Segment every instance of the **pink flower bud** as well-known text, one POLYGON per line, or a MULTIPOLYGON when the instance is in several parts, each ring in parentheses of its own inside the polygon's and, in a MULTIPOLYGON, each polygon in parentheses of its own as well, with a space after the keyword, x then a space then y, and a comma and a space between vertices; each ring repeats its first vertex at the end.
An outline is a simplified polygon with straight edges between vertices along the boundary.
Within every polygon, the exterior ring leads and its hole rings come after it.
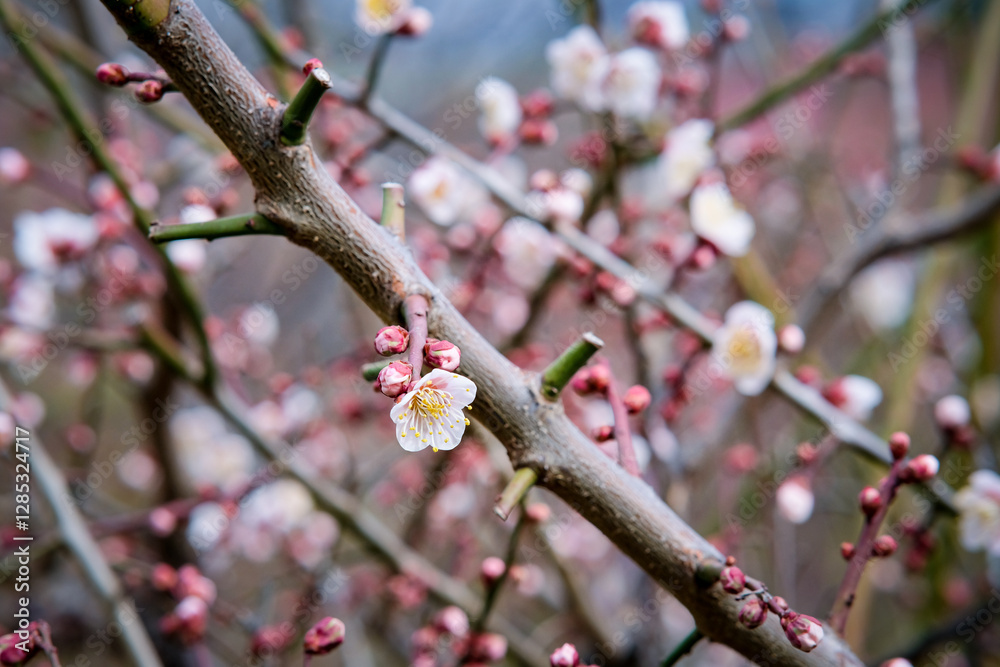
POLYGON ((31 166, 29 162, 22 153, 15 148, 9 147, 0 148, 0 182, 13 185, 25 181, 31 173, 31 166))
POLYGON ((310 58, 304 65, 302 69, 303 73, 308 76, 312 70, 319 68, 321 69, 323 68, 323 64, 319 59, 315 58, 310 58))
POLYGON ((175 636, 184 644, 193 644, 203 639, 207 628, 209 612, 208 606, 202 598, 194 596, 189 596, 182 599, 172 613, 164 617, 161 621, 161 628, 164 633, 175 636))
POLYGON ((892 555, 896 550, 898 545, 895 539, 889 535, 881 535, 875 541, 872 550, 873 556, 884 558, 892 555))
POLYGON ((379 388, 382 393, 390 398, 394 398, 404 393, 412 378, 412 367, 408 362, 400 361, 394 361, 380 371, 377 379, 379 388))
POLYGON ((551 93, 544 89, 538 89, 521 98, 520 103, 524 116, 529 117, 547 117, 554 111, 555 101, 551 93))
POLYGON ((460 349, 455 345, 448 341, 441 341, 434 339, 429 339, 424 347, 424 359, 425 363, 434 368, 439 368, 446 371, 454 371, 460 366, 460 349))
POLYGON ((649 406, 651 402, 651 395, 648 389, 640 385, 634 385, 627 390, 624 395, 622 400, 629 414, 639 414, 649 406))
POLYGON ((767 606, 756 596, 752 596, 744 605, 740 610, 739 617, 740 622, 749 629, 757 628, 765 622, 767 617, 767 606))
POLYGON ((711 244, 705 243, 700 243, 692 253, 688 261, 691 267, 700 271, 710 269, 715 263, 718 256, 718 252, 711 244))
POLYGON ((549 520, 551 516, 551 509, 547 504, 540 502, 529 504, 525 509, 525 519, 534 523, 543 523, 549 520))
POLYGON ((433 26, 433 16, 430 11, 423 7, 413 7, 406 15, 400 27, 397 31, 398 35, 404 36, 419 37, 426 33, 433 26))
POLYGON ((476 660, 488 663, 498 662, 506 656, 507 650, 507 639, 501 635, 493 633, 484 633, 476 635, 472 638, 468 652, 469 656, 472 660, 476 660))
POLYGON ((498 580, 503 575, 506 570, 506 565, 504 561, 497 557, 488 557, 482 563, 480 573, 485 585, 490 586, 498 580))
POLYGON ((724 568, 721 572, 719 581, 723 589, 732 594, 737 594, 743 591, 746 582, 744 573, 737 566, 729 566, 724 568))
POLYGON ((890 435, 889 440, 889 447, 894 460, 900 460, 906 456, 910 447, 910 437, 904 432, 899 431, 890 435))
POLYGON ((804 348, 805 342, 805 333, 798 325, 790 324, 782 327, 778 333, 778 341, 782 350, 790 354, 798 354, 804 348))
POLYGON ((873 487, 868 486, 863 488, 858 497, 859 504, 864 514, 870 519, 877 512, 881 509, 883 503, 881 495, 879 491, 873 487))
POLYGON ((933 478, 937 473, 939 469, 939 462, 937 458, 928 454, 924 454, 916 457, 909 462, 903 472, 903 476, 908 481, 924 482, 933 478))
POLYGON ((723 37, 729 41, 734 42, 741 41, 746 38, 750 30, 750 24, 747 18, 742 15, 737 15, 724 22, 723 37))
MULTIPOLYGON (((24 664, 31 656, 32 652, 26 652, 17 647, 17 644, 22 641, 17 634, 12 633, 0 637, 0 665, 8 666, 24 664)), ((34 649, 34 641, 29 639, 29 647, 34 649)))
POLYGON ((126 85, 129 81, 127 69, 119 63, 102 63, 96 70, 96 77, 102 84, 118 87, 126 85))
POLYGON ((824 634, 822 626, 818 620, 810 616, 794 612, 790 612, 780 620, 788 640, 793 646, 805 652, 811 651, 822 641, 824 634))
POLYGON ((612 426, 608 425, 604 425, 595 428, 592 433, 593 439, 598 442, 605 442, 614 438, 614 430, 612 426))
POLYGON ((376 352, 382 356, 391 356, 405 352, 409 344, 409 332, 402 327, 394 325, 385 327, 378 331, 374 341, 374 347, 376 352))
POLYGON ((459 638, 463 637, 468 633, 470 626, 468 617, 464 611, 458 607, 454 606, 449 606, 440 610, 434 617, 434 625, 438 630, 459 638))
POLYGON ((777 596, 773 596, 770 603, 771 610, 776 610, 780 613, 784 613, 789 610, 789 606, 787 602, 783 597, 777 596))
POLYGON ((574 645, 569 643, 565 643, 550 655, 550 663, 551 667, 578 667, 580 658, 578 652, 574 645))
POLYGON ((257 630, 254 634, 251 641, 251 652, 256 656, 270 656, 281 651, 287 646, 292 635, 280 626, 266 626, 257 630))
POLYGON ((848 542, 842 542, 840 548, 840 552, 842 557, 846 560, 850 560, 854 557, 855 553, 855 547, 852 543, 848 542))
POLYGON ((150 576, 150 583, 156 590, 163 591, 170 591, 178 584, 178 576, 177 572, 173 567, 166 563, 159 563, 154 566, 150 576))
POLYGON ((555 123, 546 118, 529 118, 523 120, 518 129, 518 135, 525 144, 551 146, 558 140, 558 128, 555 123))
POLYGON ((969 404, 963 397, 956 395, 950 395, 942 398, 935 404, 934 413, 935 419, 941 428, 947 430, 953 430, 968 425, 971 418, 971 413, 969 404))
POLYGON ((309 655, 324 655, 334 650, 344 642, 346 630, 344 623, 335 617, 326 617, 319 621, 306 632, 304 639, 304 652, 309 655))
POLYGON ((151 79, 142 82, 135 90, 135 95, 138 100, 143 103, 153 103, 162 99, 164 93, 163 88, 163 82, 151 79))

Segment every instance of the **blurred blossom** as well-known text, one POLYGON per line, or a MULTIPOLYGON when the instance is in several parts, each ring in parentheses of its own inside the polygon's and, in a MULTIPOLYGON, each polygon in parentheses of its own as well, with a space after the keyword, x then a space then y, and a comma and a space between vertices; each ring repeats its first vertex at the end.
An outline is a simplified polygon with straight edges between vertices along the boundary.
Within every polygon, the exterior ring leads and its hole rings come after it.
POLYGON ((985 550, 994 556, 1000 556, 1000 475, 990 470, 983 469, 973 472, 969 478, 969 484, 955 494, 954 503, 959 511, 959 528, 961 541, 964 548, 970 551, 985 550))
POLYGON ((737 391, 745 395, 757 395, 766 387, 774 373, 777 344, 777 338, 773 329, 774 319, 770 311, 759 304, 751 301, 744 301, 734 305, 727 311, 724 323, 713 336, 713 356, 732 380, 737 391))
POLYGON ((481 187, 463 172, 452 162, 442 157, 431 157, 410 176, 407 188, 414 200, 432 222, 444 226, 448 226, 465 217, 471 218, 477 207, 488 199, 481 187))
POLYGON ((858 310, 870 327, 879 331, 893 330, 903 324, 911 311, 916 281, 915 272, 909 264, 898 260, 884 260, 867 268, 854 278, 850 285, 850 294, 853 305, 858 310))
POLYGON ((193 509, 188 519, 187 536, 189 542, 197 549, 201 551, 213 550, 220 541, 223 531, 230 525, 230 519, 221 505, 213 502, 199 504, 193 509))
POLYGON ((644 1, 636 3, 630 7, 627 15, 629 28, 634 38, 640 42, 668 50, 676 50, 685 46, 689 38, 689 29, 683 5, 679 2, 667 1, 644 1))
POLYGON ((562 186, 578 194, 583 198, 589 197, 593 188, 593 179, 589 173, 585 170, 580 168, 572 168, 562 172, 559 177, 559 181, 562 186))
POLYGON ((881 403, 883 396, 882 390, 877 383, 870 379, 859 375, 849 375, 836 379, 824 392, 824 396, 847 415, 857 420, 864 421, 870 418, 873 411, 881 403))
POLYGON ((783 518, 794 524, 801 524, 806 522, 811 516, 814 508, 815 498, 808 478, 798 475, 788 479, 779 486, 776 495, 776 507, 783 518))
POLYGON ((581 25, 569 32, 564 38, 555 40, 547 46, 546 57, 551 68, 551 85, 556 94, 579 104, 588 111, 600 111, 604 106, 601 85, 607 72, 609 59, 606 49, 594 29, 588 25, 581 25))
POLYGON ((578 221, 585 208, 585 203, 582 196, 577 192, 560 184, 547 190, 533 190, 527 194, 527 203, 528 211, 536 217, 548 220, 550 219, 562 222, 572 223, 578 221))
POLYGON ((481 111, 479 126, 480 131, 489 142, 496 145, 506 144, 516 133, 521 122, 522 112, 516 89, 509 83, 496 77, 487 77, 478 84, 475 93, 481 111))
POLYGON ((226 491, 232 491, 249 478, 254 464, 254 453, 249 443, 241 436, 228 432, 222 419, 214 410, 203 406, 179 409, 169 422, 171 436, 187 480, 195 487, 205 486, 216 487, 226 491))
POLYGON ((940 427, 947 429, 954 429, 968 425, 971 418, 971 410, 968 402, 962 396, 956 395, 950 395, 942 398, 935 404, 934 411, 935 419, 940 427))
POLYGON ((217 215, 214 209, 209 206, 202 204, 192 204, 184 207, 179 214, 179 222, 183 224, 198 224, 208 222, 216 219, 217 215))
POLYGON ((715 157, 710 143, 714 128, 710 121, 701 119, 691 119, 673 129, 667 135, 665 148, 658 160, 661 184, 669 201, 675 201, 687 195, 703 172, 714 164, 715 157))
POLYGON ((280 321, 272 306, 267 303, 256 303, 244 310, 240 316, 236 333, 250 342, 266 347, 272 345, 277 339, 280 332, 280 321))
POLYGON ((31 168, 30 164, 23 154, 15 148, 9 147, 4 147, 0 149, 0 182, 10 185, 19 183, 25 180, 30 173, 31 168))
POLYGON ((608 71, 602 86, 607 105, 617 116, 643 121, 650 117, 656 105, 661 79, 661 72, 652 53, 646 49, 633 47, 611 57, 608 71))
POLYGON ((208 242, 200 239, 186 239, 174 241, 167 244, 166 252, 171 261, 184 273, 193 274, 201 270, 205 263, 207 255, 208 242))
POLYGON ((47 329, 53 324, 56 311, 54 297, 54 289, 52 281, 47 277, 33 273, 25 273, 20 276, 11 287, 10 300, 6 310, 7 317, 15 323, 35 329, 47 329))
POLYGON ((281 407, 288 427, 295 429, 303 427, 309 422, 319 417, 322 411, 322 401, 317 393, 300 384, 294 384, 284 391, 281 398, 281 407))
POLYGON ((977 421, 984 430, 994 429, 1000 422, 1000 375, 990 374, 977 379, 973 385, 970 394, 970 400, 974 409, 977 421))
POLYGON ((355 22, 369 35, 378 35, 392 32, 400 28, 406 19, 412 4, 411 0, 356 0, 355 22))
POLYGON ((157 461, 147 452, 140 450, 133 450, 119 461, 116 469, 119 476, 126 485, 138 491, 150 491, 160 479, 160 467, 157 461))
POLYGON ((434 510, 432 514, 436 520, 446 523, 459 519, 468 518, 472 516, 476 508, 477 495, 474 489, 468 484, 455 482, 446 486, 435 496, 433 503, 434 510))
POLYGON ((593 215, 588 222, 586 229, 588 236, 592 237, 596 242, 606 246, 612 244, 619 236, 621 230, 618 218, 612 209, 603 209, 593 215))
POLYGON ((728 189, 724 183, 714 183, 697 187, 692 194, 690 203, 691 225, 694 232, 703 239, 711 243, 721 252, 729 256, 742 257, 748 252, 755 230, 753 218, 744 210, 736 206, 728 189))
POLYGON ((494 245, 502 260, 505 272, 512 282, 526 290, 533 290, 540 284, 555 262, 557 255, 556 245, 551 235, 541 224, 523 217, 514 217, 505 223, 495 238, 494 245))
POLYGON ((490 310, 492 321, 498 333, 509 335, 519 331, 530 316, 530 305, 523 294, 518 294, 492 291, 491 296, 492 307, 490 310))
POLYGON ((267 438, 273 440, 283 437, 289 428, 285 412, 279 404, 271 400, 264 400, 250 408, 248 418, 255 429, 267 438))
POLYGON ((81 258, 95 246, 99 238, 98 229, 93 217, 72 212, 59 208, 53 208, 41 213, 26 211, 16 215, 13 222, 14 232, 14 251, 18 260, 26 269, 46 273, 54 273, 63 262, 81 258))
POLYGON ((320 511, 315 511, 307 515, 303 521, 291 531, 287 539, 287 547, 290 554, 301 566, 310 569, 315 568, 326 556, 339 535, 339 530, 336 522, 330 515, 320 511))

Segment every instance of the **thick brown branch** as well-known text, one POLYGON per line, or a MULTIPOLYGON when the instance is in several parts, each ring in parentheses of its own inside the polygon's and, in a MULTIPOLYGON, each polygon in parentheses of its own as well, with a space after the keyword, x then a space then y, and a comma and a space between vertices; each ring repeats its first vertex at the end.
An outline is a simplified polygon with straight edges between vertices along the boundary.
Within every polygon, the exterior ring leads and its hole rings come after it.
MULTIPOLYGON (((428 320, 431 334, 459 345, 463 352, 463 370, 480 388, 471 415, 492 431, 506 447, 515 467, 529 466, 539 474, 539 480, 580 512, 691 610, 700 629, 712 639, 729 645, 752 659, 785 665, 856 665, 861 663, 832 632, 813 653, 803 653, 789 645, 776 620, 751 631, 738 622, 739 602, 716 587, 707 590, 697 587, 693 571, 705 557, 722 558, 718 551, 676 516, 648 486, 611 463, 566 417, 560 405, 540 400, 538 377, 518 369, 474 330, 426 277, 391 232, 371 221, 331 178, 309 145, 284 147, 279 140, 282 106, 251 76, 217 34, 191 0, 173 0, 169 17, 153 30, 131 35, 162 67, 245 168, 256 190, 258 211, 288 229, 289 239, 315 252, 333 266, 371 308, 387 322, 399 322, 403 299, 410 294, 424 294, 429 302, 428 320)), ((118 2, 104 0, 116 16, 123 12, 118 2)))

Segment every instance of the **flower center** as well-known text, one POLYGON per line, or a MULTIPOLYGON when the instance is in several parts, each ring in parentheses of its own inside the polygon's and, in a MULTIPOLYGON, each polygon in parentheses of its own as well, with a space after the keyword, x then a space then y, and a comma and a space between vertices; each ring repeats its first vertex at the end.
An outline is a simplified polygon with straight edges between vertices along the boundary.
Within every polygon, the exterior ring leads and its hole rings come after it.
POLYGON ((451 404, 452 395, 428 385, 418 389, 412 400, 411 407, 417 414, 431 421, 440 421, 451 404))
POLYGON ((748 370, 753 368, 757 363, 761 355, 760 343, 755 333, 751 330, 745 328, 737 331, 733 334, 728 346, 728 352, 732 359, 732 364, 735 369, 739 369, 748 370))

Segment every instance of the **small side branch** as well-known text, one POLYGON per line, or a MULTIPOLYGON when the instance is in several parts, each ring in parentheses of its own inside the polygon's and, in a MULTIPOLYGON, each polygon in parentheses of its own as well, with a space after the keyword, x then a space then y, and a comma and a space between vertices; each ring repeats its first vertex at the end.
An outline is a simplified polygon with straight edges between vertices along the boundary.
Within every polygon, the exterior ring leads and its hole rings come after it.
POLYGON ((280 136, 282 143, 288 146, 301 145, 305 140, 307 127, 312 114, 318 105, 323 95, 332 85, 331 76, 322 68, 315 68, 310 72, 302 86, 284 112, 280 136))
POLYGON ((202 223, 197 223, 166 225, 155 223, 150 227, 149 238, 154 243, 163 243, 171 241, 190 239, 202 239, 211 240, 228 237, 250 235, 286 235, 286 230, 258 213, 253 213, 222 218, 202 223))
POLYGON ((661 663, 661 667, 671 667, 679 662, 682 657, 689 653, 700 640, 705 636, 699 629, 695 628, 690 634, 685 637, 682 641, 661 663))
POLYGON ((405 242, 405 210, 404 189, 402 184, 390 182, 382 184, 383 196, 383 203, 381 217, 381 225, 389 229, 401 242, 405 242))
POLYGON ((582 368, 594 354, 604 346, 604 342, 591 332, 585 332, 580 339, 568 348, 546 368, 542 375, 541 386, 541 392, 544 397, 554 401, 576 372, 582 368))
POLYGON ((613 433, 618 446, 619 460, 621 464, 629 474, 637 477, 641 474, 632 441, 628 418, 628 412, 614 380, 608 385, 607 394, 607 399, 611 407, 614 420, 613 433))
POLYGON ((420 378, 423 362, 424 347, 428 336, 428 327, 427 316, 428 304, 425 296, 418 294, 407 296, 403 304, 403 312, 410 335, 410 343, 408 361, 413 369, 413 380, 416 381, 420 378))
POLYGON ((537 480, 537 473, 529 468, 521 468, 516 471, 513 477, 501 493, 497 500, 493 510, 495 514, 505 521, 524 497, 537 480))

